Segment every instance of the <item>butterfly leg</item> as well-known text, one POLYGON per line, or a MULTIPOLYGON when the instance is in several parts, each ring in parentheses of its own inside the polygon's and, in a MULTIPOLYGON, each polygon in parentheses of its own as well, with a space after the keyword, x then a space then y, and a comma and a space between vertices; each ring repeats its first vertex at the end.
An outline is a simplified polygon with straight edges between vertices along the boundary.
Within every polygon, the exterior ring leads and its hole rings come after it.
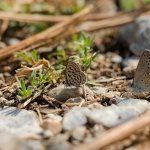
POLYGON ((87 94, 85 89, 85 85, 84 83, 82 87, 85 100, 87 103, 87 95, 85 94, 87 94))

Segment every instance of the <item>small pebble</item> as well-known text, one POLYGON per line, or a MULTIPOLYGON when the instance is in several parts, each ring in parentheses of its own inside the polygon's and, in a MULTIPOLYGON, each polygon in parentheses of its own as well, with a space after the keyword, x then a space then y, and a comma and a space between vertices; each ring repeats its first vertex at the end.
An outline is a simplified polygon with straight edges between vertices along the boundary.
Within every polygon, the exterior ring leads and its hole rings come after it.
POLYGON ((48 114, 44 117, 47 118, 48 118, 52 120, 62 121, 62 117, 59 115, 52 114, 48 114))
POLYGON ((57 120, 56 120, 47 119, 43 120, 43 125, 42 126, 44 130, 49 130, 55 135, 61 132, 62 128, 62 126, 61 122, 57 120))
POLYGON ((122 61, 122 57, 120 55, 116 55, 112 57, 111 60, 112 62, 117 63, 121 63, 122 61))
POLYGON ((91 113, 91 111, 86 107, 76 107, 78 106, 74 107, 71 109, 64 115, 62 123, 63 125, 63 129, 66 130, 71 130, 75 128, 76 127, 82 126, 86 124, 87 123, 87 119, 85 115, 86 114, 91 113))
POLYGON ((137 66, 139 61, 139 57, 135 56, 131 56, 133 57, 129 57, 127 58, 122 60, 122 66, 125 67, 130 67, 136 69, 137 66))
POLYGON ((64 103, 79 103, 83 101, 84 99, 80 97, 75 97, 77 98, 70 98, 64 103))
POLYGON ((49 130, 45 130, 43 133, 45 138, 50 138, 54 136, 53 132, 49 130))
POLYGON ((81 127, 77 127, 73 129, 72 134, 72 138, 75 140, 82 141, 84 139, 86 132, 86 127, 82 126, 81 127))
POLYGON ((97 102, 95 102, 89 105, 88 106, 89 109, 91 110, 100 109, 98 108, 103 108, 104 106, 97 102))

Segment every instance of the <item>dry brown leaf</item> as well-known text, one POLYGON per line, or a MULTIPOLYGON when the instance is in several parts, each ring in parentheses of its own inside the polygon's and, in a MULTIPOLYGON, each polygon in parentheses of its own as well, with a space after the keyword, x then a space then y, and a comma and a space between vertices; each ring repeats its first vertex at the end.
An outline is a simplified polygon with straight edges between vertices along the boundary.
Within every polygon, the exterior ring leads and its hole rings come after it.
POLYGON ((33 70, 38 70, 42 68, 43 66, 43 64, 40 65, 36 67, 34 67, 28 68, 30 67, 23 66, 23 68, 18 69, 16 74, 14 75, 17 76, 19 78, 30 77, 31 74, 33 70))
POLYGON ((33 66, 31 67, 36 67, 42 64, 45 65, 45 66, 50 68, 51 66, 48 60, 47 60, 43 58, 44 59, 37 61, 39 62, 33 62, 33 66))

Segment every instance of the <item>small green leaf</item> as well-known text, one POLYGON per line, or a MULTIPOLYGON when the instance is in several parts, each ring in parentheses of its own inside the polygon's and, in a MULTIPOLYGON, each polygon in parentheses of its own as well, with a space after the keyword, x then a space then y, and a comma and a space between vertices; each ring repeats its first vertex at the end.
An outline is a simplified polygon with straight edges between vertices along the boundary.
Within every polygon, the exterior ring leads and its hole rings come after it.
POLYGON ((20 89, 18 89, 19 94, 23 96, 26 94, 20 89))
POLYGON ((88 56, 88 48, 85 47, 84 52, 84 57, 87 58, 88 56))
POLYGON ((44 86, 44 84, 43 84, 39 86, 38 89, 39 90, 41 90, 44 86))
POLYGON ((24 98, 19 95, 17 95, 17 98, 20 100, 24 98))
POLYGON ((76 55, 72 55, 74 56, 70 56, 69 59, 76 58, 74 59, 79 59, 80 57, 76 55))
POLYGON ((26 87, 23 79, 21 79, 21 88, 26 95, 26 87))
POLYGON ((121 7, 124 11, 128 11, 128 12, 133 10, 135 8, 136 4, 136 0, 119 0, 119 4, 120 2, 121 7))
POLYGON ((30 90, 28 87, 27 92, 27 97, 30 97, 32 94, 31 88, 30 90))
POLYGON ((77 39, 77 34, 73 34, 72 37, 72 41, 74 41, 74 43, 77 39))
POLYGON ((32 72, 30 77, 29 80, 30 83, 33 87, 35 84, 36 72, 36 70, 32 70, 34 71, 32 72))
POLYGON ((90 58, 89 60, 89 64, 86 66, 85 73, 90 67, 92 62, 92 58, 90 58))
POLYGON ((17 76, 15 76, 15 77, 20 88, 21 88, 21 82, 17 76))
POLYGON ((92 55, 92 60, 94 60, 97 55, 98 55, 100 51, 98 51, 92 55))

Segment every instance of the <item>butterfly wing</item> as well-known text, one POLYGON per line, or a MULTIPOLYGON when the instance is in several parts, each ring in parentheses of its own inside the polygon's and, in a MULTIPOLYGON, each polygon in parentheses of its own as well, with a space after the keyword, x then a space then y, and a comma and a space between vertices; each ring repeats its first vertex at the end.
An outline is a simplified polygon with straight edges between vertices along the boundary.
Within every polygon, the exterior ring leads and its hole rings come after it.
POLYGON ((87 79, 85 74, 81 71, 79 72, 77 72, 71 75, 66 75, 66 85, 70 86, 74 86, 78 87, 86 83, 87 79))
POLYGON ((140 91, 150 91, 150 52, 149 50, 145 50, 142 54, 141 58, 140 59, 135 73, 133 87, 133 91, 139 92, 140 91))
POLYGON ((81 70, 79 66, 74 62, 73 61, 69 61, 66 68, 66 74, 73 74, 77 72, 80 72, 81 70))

